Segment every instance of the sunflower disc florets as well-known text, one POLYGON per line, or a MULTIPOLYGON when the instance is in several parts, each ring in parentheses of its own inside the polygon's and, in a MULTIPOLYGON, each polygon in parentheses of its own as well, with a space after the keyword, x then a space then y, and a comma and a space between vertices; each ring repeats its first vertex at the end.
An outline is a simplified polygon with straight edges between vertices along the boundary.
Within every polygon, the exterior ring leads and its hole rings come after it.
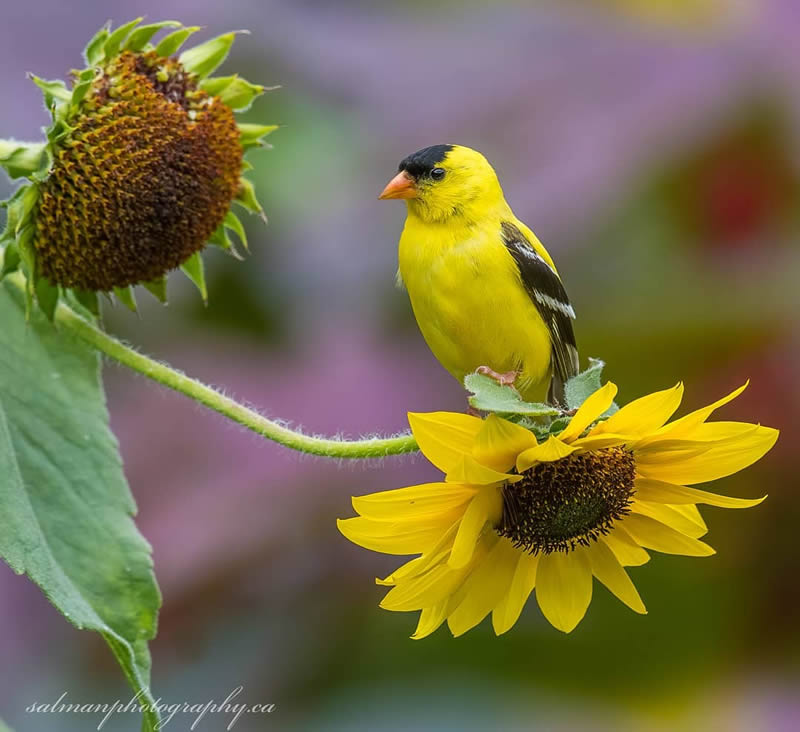
POLYGON ((263 216, 250 182, 243 178, 245 150, 260 143, 275 126, 237 124, 233 113, 247 108, 264 89, 235 76, 209 77, 227 55, 236 34, 220 36, 174 57, 181 45, 197 29, 170 22, 139 26, 140 19, 114 30, 103 28, 85 49, 88 68, 73 74, 72 90, 63 83, 32 78, 42 90, 53 119, 44 145, 0 141, 0 163, 12 176, 30 179, 9 201, 2 275, 21 267, 27 279, 30 299, 35 297, 46 311, 54 308, 60 291, 113 291, 128 305, 135 308, 131 286, 141 283, 163 301, 168 271, 180 266, 206 297, 201 251, 208 241, 235 253, 226 230, 233 230, 246 246, 243 227, 230 208, 233 201, 263 216), (164 27, 177 27, 155 46, 149 41, 164 27))
POLYGON ((503 517, 496 533, 510 539, 514 545, 532 554, 571 551, 578 545, 589 546, 601 536, 608 534, 615 522, 628 513, 634 492, 635 462, 631 451, 619 446, 593 452, 573 454, 556 461, 538 463, 523 473, 521 481, 503 487, 503 517))

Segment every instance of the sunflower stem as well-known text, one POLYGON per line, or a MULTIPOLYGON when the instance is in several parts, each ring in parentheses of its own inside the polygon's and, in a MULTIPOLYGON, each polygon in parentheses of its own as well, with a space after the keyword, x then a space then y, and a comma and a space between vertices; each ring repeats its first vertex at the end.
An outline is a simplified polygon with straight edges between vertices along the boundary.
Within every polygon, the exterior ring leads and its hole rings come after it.
POLYGON ((409 434, 384 438, 370 438, 351 441, 310 436, 288 428, 239 403, 208 386, 134 350, 106 333, 62 302, 55 311, 55 322, 60 326, 66 328, 82 340, 119 363, 211 409, 267 439, 299 452, 335 458, 354 459, 378 458, 418 451, 416 440, 409 434))
MULTIPOLYGON (((415 452, 419 449, 413 435, 407 434, 384 438, 380 437, 355 440, 342 440, 307 435, 284 426, 239 403, 197 380, 187 376, 171 367, 142 354, 106 333, 61 300, 55 310, 53 320, 57 326, 68 330, 83 341, 108 357, 158 383, 184 395, 267 439, 299 452, 340 459, 372 459, 415 452)), ((7 276, 5 280, 21 291, 25 291, 25 278, 18 272, 7 276)), ((4 251, 0 248, 0 267, 2 267, 4 251)))

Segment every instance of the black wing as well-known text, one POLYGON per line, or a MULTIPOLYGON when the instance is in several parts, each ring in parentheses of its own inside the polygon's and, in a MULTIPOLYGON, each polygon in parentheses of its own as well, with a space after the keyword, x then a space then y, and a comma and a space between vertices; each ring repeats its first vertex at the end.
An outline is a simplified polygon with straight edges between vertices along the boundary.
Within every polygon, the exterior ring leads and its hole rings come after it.
POLYGON ((551 403, 565 404, 564 388, 567 380, 579 372, 579 357, 572 324, 575 314, 561 280, 548 263, 536 252, 521 230, 510 222, 502 222, 501 233, 505 245, 517 264, 522 283, 548 328, 552 346, 551 362, 552 374, 548 397, 551 403))

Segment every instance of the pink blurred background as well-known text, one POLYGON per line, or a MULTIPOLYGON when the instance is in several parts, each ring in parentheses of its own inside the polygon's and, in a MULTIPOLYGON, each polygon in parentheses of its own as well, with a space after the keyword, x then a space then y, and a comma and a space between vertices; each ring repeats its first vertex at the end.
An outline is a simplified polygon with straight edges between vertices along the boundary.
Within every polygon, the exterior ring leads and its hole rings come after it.
MULTIPOLYGON (((555 257, 578 313, 576 330, 583 357, 603 357, 624 401, 684 379, 687 409, 718 397, 750 378, 752 386, 722 415, 777 426, 783 436, 769 457, 716 489, 738 496, 771 495, 763 505, 748 512, 705 511, 718 555, 702 560, 659 556, 632 574, 650 611, 644 618, 631 613, 598 586, 588 617, 567 637, 544 623, 534 602, 512 633, 497 639, 486 624, 456 641, 444 629, 422 643, 408 640, 416 618, 380 611, 374 579, 396 562, 355 548, 337 533, 334 518, 351 515, 348 496, 437 478, 421 458, 396 458, 371 465, 297 457, 114 365, 106 370, 111 413, 165 600, 154 655, 154 691, 168 701, 221 699, 241 683, 245 702, 275 702, 272 716, 239 720, 236 730, 627 730, 792 730, 800 719, 797 526, 800 519, 797 442, 800 432, 800 262, 798 200, 800 137, 800 7, 794 2, 613 3, 339 2, 87 1, 32 0, 4 5, 0 22, 0 135, 30 140, 47 121, 39 94, 24 72, 60 78, 80 63, 80 48, 108 17, 120 23, 140 14, 206 26, 205 36, 246 27, 224 69, 282 89, 259 100, 249 117, 284 126, 273 135, 274 150, 255 153, 256 177, 271 224, 247 221, 252 254, 242 265, 214 251, 207 259, 211 305, 206 310, 187 281, 174 275, 167 309, 141 293, 141 319, 119 308, 107 313, 108 328, 146 351, 264 410, 315 432, 354 435, 402 431, 407 410, 464 409, 464 394, 425 349, 404 293, 392 287, 403 208, 375 200, 403 156, 425 145, 454 141, 480 149, 494 163, 514 210, 533 227, 555 257)), ((24 706, 69 692, 70 700, 110 701, 130 695, 101 639, 69 628, 33 586, 0 568, 0 714, 16 731, 93 729, 99 719, 26 716, 24 706)), ((137 730, 139 719, 117 717, 104 730, 137 730)), ((224 729, 217 718, 198 729, 224 729)), ((188 729, 186 718, 166 728, 188 729)))

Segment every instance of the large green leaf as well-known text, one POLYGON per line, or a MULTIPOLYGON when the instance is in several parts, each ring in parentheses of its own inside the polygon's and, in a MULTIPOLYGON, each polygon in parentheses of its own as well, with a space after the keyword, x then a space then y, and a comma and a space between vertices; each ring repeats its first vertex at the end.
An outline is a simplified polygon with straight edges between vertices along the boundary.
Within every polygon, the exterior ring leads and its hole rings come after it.
MULTIPOLYGON (((113 651, 129 683, 144 702, 154 703, 149 691, 150 671, 149 640, 155 635, 160 596, 153 572, 150 546, 138 532, 132 518, 137 509, 125 479, 116 440, 110 430, 98 355, 64 332, 60 332, 36 310, 26 325, 24 299, 15 282, 0 283, 0 508, 0 554, 14 571, 32 578, 55 607, 77 628, 100 632, 113 651)), ((143 717, 143 730, 153 730, 159 719, 152 710, 143 717)))

